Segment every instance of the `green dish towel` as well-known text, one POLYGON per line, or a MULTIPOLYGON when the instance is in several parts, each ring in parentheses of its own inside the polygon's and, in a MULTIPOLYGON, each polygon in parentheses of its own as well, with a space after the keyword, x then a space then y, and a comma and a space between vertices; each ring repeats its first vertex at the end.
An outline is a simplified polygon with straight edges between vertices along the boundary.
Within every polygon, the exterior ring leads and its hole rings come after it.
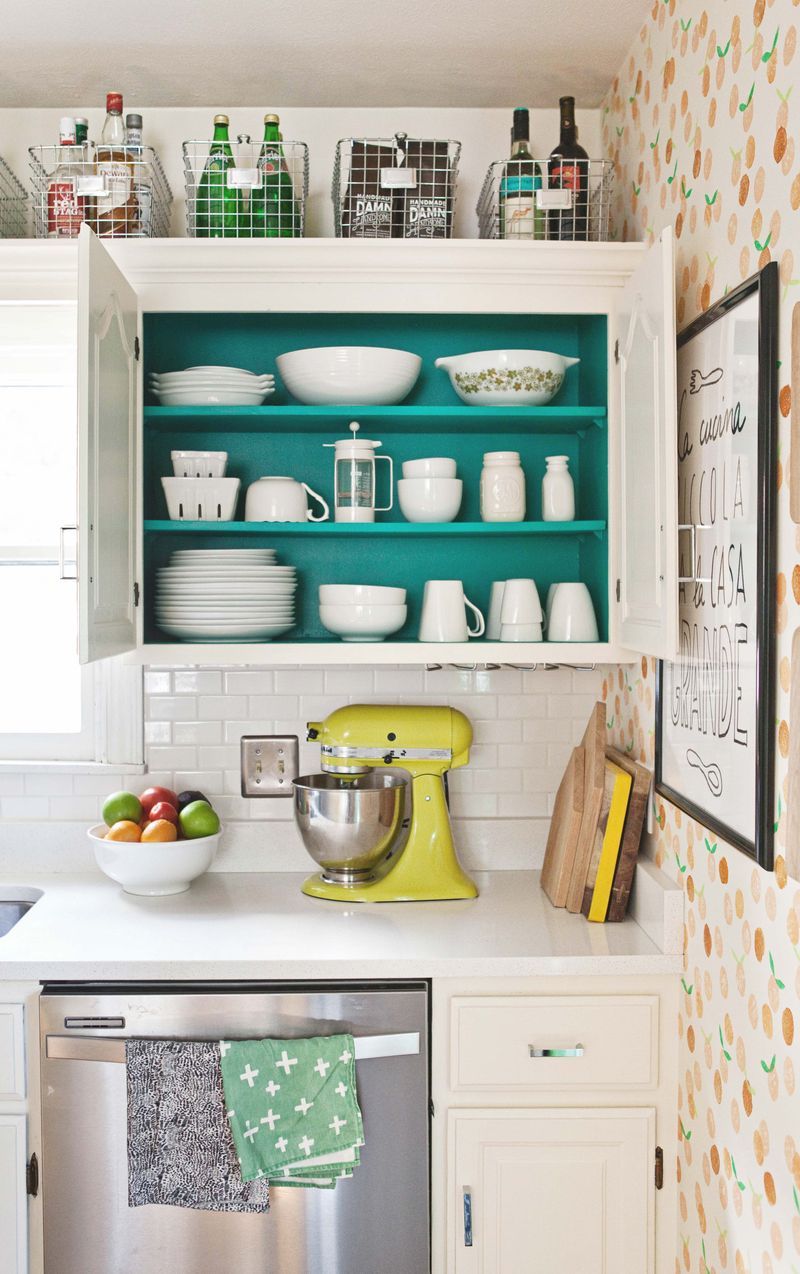
POLYGON ((352 1035, 344 1034, 304 1039, 220 1041, 221 1070, 229 1125, 245 1182, 266 1176, 275 1184, 331 1188, 338 1177, 348 1177, 360 1162, 359 1147, 364 1144, 362 1116, 357 1102, 354 1041, 352 1035))

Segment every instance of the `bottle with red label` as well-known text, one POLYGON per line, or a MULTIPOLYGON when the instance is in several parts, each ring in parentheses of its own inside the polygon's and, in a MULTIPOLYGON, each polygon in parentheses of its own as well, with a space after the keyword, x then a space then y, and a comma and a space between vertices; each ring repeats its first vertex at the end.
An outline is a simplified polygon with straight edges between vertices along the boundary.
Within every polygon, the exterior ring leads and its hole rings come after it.
POLYGON ((58 238, 76 238, 85 219, 86 205, 85 196, 79 192, 80 158, 83 152, 76 145, 76 126, 74 118, 65 117, 60 120, 58 156, 58 165, 49 180, 47 188, 47 237, 58 238))
POLYGON ((586 240, 588 236, 588 194, 589 160, 587 153, 578 143, 575 119, 575 98, 562 96, 559 100, 560 110, 560 140, 548 159, 548 185, 550 190, 561 190, 569 193, 569 198, 565 197, 564 207, 551 204, 548 216, 548 238, 560 240, 586 240))
POLYGON ((292 180, 284 155, 279 117, 273 113, 264 116, 264 136, 258 160, 259 183, 252 191, 250 198, 250 215, 251 233, 253 237, 298 237, 300 233, 300 219, 292 180))

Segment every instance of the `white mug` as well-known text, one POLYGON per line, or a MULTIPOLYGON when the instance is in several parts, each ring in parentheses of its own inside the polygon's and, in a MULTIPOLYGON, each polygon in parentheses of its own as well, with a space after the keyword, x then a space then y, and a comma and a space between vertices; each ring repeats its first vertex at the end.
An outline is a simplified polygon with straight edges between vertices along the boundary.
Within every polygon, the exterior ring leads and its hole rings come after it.
POLYGON ((585 584, 576 582, 556 584, 553 596, 548 631, 548 640, 552 642, 595 642, 599 640, 597 621, 590 593, 585 584))
POLYGON ((543 625, 539 622, 529 624, 501 624, 500 640, 504 642, 539 642, 543 640, 543 625))
POLYGON ((423 642, 466 642, 469 637, 481 637, 485 630, 483 613, 465 596, 462 582, 458 580, 430 580, 425 583, 419 634, 419 640, 423 642), (468 627, 465 612, 466 606, 475 614, 477 626, 473 629, 468 627))
POLYGON ((486 626, 486 635, 488 640, 501 640, 501 614, 505 585, 505 581, 495 581, 491 587, 489 608, 486 626))
POLYGON ((320 522, 328 519, 331 513, 325 500, 305 483, 286 476, 263 476, 248 486, 246 496, 245 521, 296 523, 302 523, 307 521, 320 522), (322 506, 323 512, 320 516, 314 516, 308 506, 307 494, 311 496, 322 506))
POLYGON ((543 618, 542 608, 535 582, 531 579, 512 579, 506 581, 501 612, 501 625, 529 625, 541 623, 543 618))

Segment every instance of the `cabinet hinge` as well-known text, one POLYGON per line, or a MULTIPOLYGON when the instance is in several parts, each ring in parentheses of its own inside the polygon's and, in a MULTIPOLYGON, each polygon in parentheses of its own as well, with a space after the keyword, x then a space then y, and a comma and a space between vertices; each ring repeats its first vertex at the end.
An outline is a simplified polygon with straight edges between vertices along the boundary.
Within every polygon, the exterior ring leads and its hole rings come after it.
POLYGON ((614 354, 615 363, 618 364, 620 360, 620 354, 619 339, 615 339, 614 354))
POLYGON ((134 602, 134 606, 137 607, 139 606, 140 598, 140 587, 138 582, 134 582, 133 590, 134 602))
POLYGON ((34 1198, 38 1195, 39 1185, 39 1168, 37 1155, 33 1153, 26 1166, 26 1194, 34 1198))
POLYGON ((659 1145, 655 1149, 654 1175, 655 1179, 655 1188, 660 1191, 663 1187, 664 1169, 663 1154, 663 1150, 659 1145))
POLYGON ((134 352, 135 360, 138 362, 140 358, 140 341, 137 335, 134 340, 134 352))
POLYGON ((435 1118, 435 1108, 433 1098, 429 1098, 429 1113, 431 1119, 435 1118))
POLYGON ((616 587, 615 591, 616 595, 616 601, 619 603, 621 599, 621 580, 618 578, 616 581, 616 587))

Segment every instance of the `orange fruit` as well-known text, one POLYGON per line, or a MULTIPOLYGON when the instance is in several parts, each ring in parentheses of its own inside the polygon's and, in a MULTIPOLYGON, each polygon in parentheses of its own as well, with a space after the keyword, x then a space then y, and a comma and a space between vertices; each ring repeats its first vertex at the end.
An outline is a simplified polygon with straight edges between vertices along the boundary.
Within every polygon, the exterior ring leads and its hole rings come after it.
POLYGON ((120 820, 113 824, 105 835, 105 839, 118 842, 139 842, 143 837, 142 831, 137 823, 129 820, 120 820))
POLYGON ((177 839, 177 829, 173 823, 165 819, 158 819, 148 823, 141 834, 141 842, 146 843, 154 843, 174 841, 177 839))

